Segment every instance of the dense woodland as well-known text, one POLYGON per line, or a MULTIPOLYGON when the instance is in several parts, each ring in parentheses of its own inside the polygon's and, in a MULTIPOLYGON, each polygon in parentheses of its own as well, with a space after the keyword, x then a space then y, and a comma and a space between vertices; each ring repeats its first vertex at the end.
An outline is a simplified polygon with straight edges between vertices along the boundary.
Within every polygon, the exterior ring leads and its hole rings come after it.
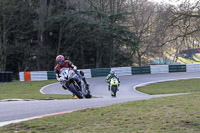
POLYGON ((148 0, 0 0, 0 71, 12 71, 16 75, 21 71, 42 71, 53 70, 56 63, 55 59, 57 55, 62 54, 67 59, 71 60, 79 69, 116 67, 138 65, 148 65, 151 58, 164 57, 168 50, 173 51, 173 56, 168 57, 175 61, 178 56, 180 50, 195 48, 199 47, 200 25, 200 1, 193 3, 189 0, 185 0, 182 4, 176 6, 163 3, 161 4, 149 2, 148 0))

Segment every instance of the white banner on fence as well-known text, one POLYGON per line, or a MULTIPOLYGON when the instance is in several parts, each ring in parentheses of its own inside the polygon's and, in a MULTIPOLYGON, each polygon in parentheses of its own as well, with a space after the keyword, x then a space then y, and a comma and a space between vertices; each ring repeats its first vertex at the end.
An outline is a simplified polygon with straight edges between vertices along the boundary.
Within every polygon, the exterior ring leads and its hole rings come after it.
POLYGON ((112 71, 113 69, 118 76, 132 75, 131 67, 114 67, 116 68, 111 68, 112 71))
POLYGON ((195 72, 200 71, 200 64, 186 64, 186 72, 195 72))
POLYGON ((20 81, 24 81, 24 72, 19 72, 19 79, 20 81))
POLYGON ((91 69, 79 69, 84 72, 84 74, 85 78, 91 78, 92 77, 91 74, 91 69))
POLYGON ((150 65, 150 68, 151 74, 162 73, 169 73, 169 66, 167 65, 150 65))
POLYGON ((48 80, 47 71, 32 71, 31 73, 30 71, 31 77, 31 81, 35 81, 48 80))

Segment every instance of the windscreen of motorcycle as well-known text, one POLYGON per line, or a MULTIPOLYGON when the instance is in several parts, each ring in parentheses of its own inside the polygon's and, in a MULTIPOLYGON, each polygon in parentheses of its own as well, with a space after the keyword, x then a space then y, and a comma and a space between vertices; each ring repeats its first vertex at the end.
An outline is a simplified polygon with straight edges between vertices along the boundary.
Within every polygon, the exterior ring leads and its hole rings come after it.
POLYGON ((66 79, 68 79, 68 68, 62 68, 61 71, 61 76, 66 79))
POLYGON ((113 77, 110 82, 111 85, 118 85, 118 81, 117 78, 113 77))

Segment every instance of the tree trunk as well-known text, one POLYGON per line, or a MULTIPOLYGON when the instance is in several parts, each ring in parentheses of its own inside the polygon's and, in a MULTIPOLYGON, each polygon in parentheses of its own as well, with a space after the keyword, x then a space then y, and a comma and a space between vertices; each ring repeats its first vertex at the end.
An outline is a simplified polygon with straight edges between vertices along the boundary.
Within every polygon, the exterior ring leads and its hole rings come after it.
POLYGON ((104 45, 103 42, 96 42, 97 46, 96 47, 96 58, 95 67, 98 68, 102 67, 102 57, 104 53, 103 52, 105 43, 104 45))
POLYGON ((3 18, 3 41, 2 54, 2 71, 5 71, 6 67, 6 62, 7 54, 6 56, 7 51, 6 53, 7 49, 7 43, 6 30, 5 18, 3 18))
POLYGON ((46 52, 44 45, 44 29, 45 31, 44 26, 46 17, 47 13, 46 15, 47 5, 47 0, 40 0, 40 4, 39 17, 39 33, 38 38, 39 46, 37 52, 38 57, 37 60, 37 64, 38 70, 45 70, 46 68, 46 62, 45 58, 46 54, 45 56, 46 53, 45 50, 46 52))
POLYGON ((6 56, 7 51, 6 53, 7 47, 7 35, 6 37, 7 33, 6 21, 6 17, 4 13, 4 3, 3 1, 3 5, 2 12, 3 18, 2 23, 3 21, 2 28, 2 38, 0 46, 1 44, 1 52, 0 50, 1 54, 0 52, 1 56, 0 55, 1 59, 1 68, 0 66, 1 70, 1 71, 5 71, 6 69, 6 62, 7 54, 6 56))
POLYGON ((52 16, 52 10, 53 4, 53 0, 50 0, 49 4, 48 5, 48 14, 47 14, 49 17, 52 16))
POLYGON ((103 54, 104 46, 102 46, 101 44, 100 49, 99 62, 99 67, 102 67, 102 57, 104 53, 103 54))
POLYGON ((60 49, 61 43, 63 32, 64 26, 63 28, 62 23, 60 23, 59 36, 58 41, 57 50, 56 54, 59 55, 60 53, 60 49))
POLYGON ((138 60, 138 64, 140 67, 142 63, 141 59, 141 56, 139 51, 137 51, 137 54, 138 58, 137 56, 138 60))
MULTIPOLYGON (((112 29, 113 29, 112 25, 114 22, 113 21, 113 17, 111 21, 110 19, 110 24, 111 28, 110 26, 111 30, 111 31, 110 35, 111 34, 110 38, 109 51, 110 51, 109 58, 109 67, 111 68, 112 67, 112 63, 113 57, 112 59, 113 55, 113 42, 112 29)), ((115 10, 114 12, 114 7, 115 7, 114 5, 114 1, 112 0, 110 0, 110 10, 111 14, 114 14, 115 10)))
POLYGON ((96 61, 95 59, 96 63, 95 61, 95 67, 98 68, 100 67, 99 56, 100 51, 97 47, 96 52, 96 61))
POLYGON ((0 69, 0 73, 2 70, 2 55, 3 57, 2 52, 2 28, 0 23, 0 65, 1 63, 0 69))
POLYGON ((110 54, 108 55, 110 55, 109 58, 109 67, 111 68, 112 67, 113 55, 113 38, 111 36, 110 40, 109 49, 110 54))
POLYGON ((84 68, 85 61, 84 58, 84 47, 82 43, 80 44, 81 46, 79 47, 81 47, 80 51, 81 55, 81 66, 79 67, 84 68))
POLYGON ((96 53, 96 61, 95 66, 96 68, 100 68, 102 61, 101 62, 102 54, 102 49, 100 44, 97 44, 96 53))

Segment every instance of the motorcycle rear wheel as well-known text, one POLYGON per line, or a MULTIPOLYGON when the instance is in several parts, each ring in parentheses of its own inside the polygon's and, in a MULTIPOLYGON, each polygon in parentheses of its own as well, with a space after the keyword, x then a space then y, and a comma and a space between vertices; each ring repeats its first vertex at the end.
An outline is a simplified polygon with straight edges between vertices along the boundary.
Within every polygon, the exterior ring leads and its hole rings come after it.
POLYGON ((92 96, 90 93, 89 89, 87 93, 84 97, 87 98, 91 98, 92 96))

